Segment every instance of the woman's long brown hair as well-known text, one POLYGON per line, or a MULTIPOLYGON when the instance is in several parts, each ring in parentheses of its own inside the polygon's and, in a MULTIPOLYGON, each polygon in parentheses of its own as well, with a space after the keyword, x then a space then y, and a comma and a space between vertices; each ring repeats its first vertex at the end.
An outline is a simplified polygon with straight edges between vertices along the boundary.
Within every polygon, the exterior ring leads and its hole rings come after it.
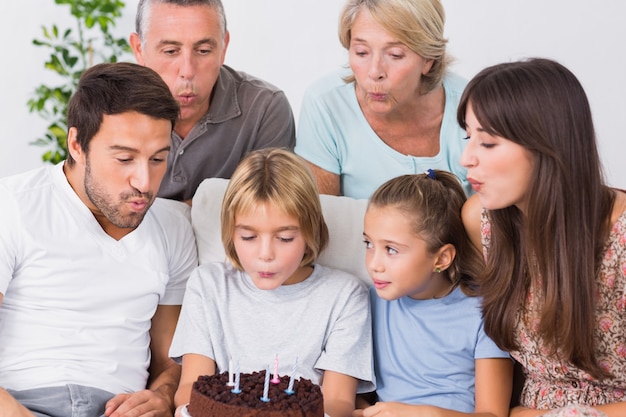
POLYGON ((534 158, 534 175, 530 178, 527 213, 522 214, 515 206, 488 212, 491 228, 491 240, 486 261, 486 269, 480 281, 486 333, 503 349, 516 350, 515 329, 531 285, 541 288, 540 300, 539 335, 558 359, 568 361, 597 378, 608 376, 595 357, 595 283, 610 225, 610 216, 616 195, 605 185, 598 152, 589 103, 581 84, 571 72, 556 62, 544 59, 532 59, 525 61, 496 65, 483 70, 469 83, 462 97, 457 118, 460 125, 465 128, 465 114, 469 104, 485 132, 511 140, 529 150, 534 158))

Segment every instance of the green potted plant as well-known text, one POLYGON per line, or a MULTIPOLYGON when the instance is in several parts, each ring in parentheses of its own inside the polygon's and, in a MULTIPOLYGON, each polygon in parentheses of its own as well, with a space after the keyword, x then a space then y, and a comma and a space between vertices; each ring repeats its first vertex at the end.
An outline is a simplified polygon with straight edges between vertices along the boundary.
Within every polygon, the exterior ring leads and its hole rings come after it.
POLYGON ((75 28, 60 29, 55 23, 48 27, 42 25, 43 39, 33 39, 33 45, 50 49, 50 56, 43 66, 58 75, 60 79, 59 84, 54 86, 43 84, 36 87, 33 97, 28 100, 29 112, 37 114, 49 122, 45 134, 30 143, 47 148, 42 157, 44 162, 57 163, 65 159, 67 154, 66 140, 67 136, 66 114, 69 100, 83 71, 95 63, 104 62, 116 62, 130 56, 130 47, 126 39, 113 37, 111 30, 122 13, 125 3, 119 0, 54 0, 57 5, 69 5, 71 14, 77 23, 75 28))

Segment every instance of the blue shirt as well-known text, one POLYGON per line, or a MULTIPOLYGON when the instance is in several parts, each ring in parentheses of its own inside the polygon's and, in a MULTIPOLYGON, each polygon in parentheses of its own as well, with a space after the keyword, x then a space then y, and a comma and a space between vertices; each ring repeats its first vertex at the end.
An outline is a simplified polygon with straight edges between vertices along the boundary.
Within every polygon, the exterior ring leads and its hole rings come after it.
POLYGON ((426 404, 463 412, 474 412, 475 402, 475 360, 486 358, 508 358, 509 354, 499 349, 484 332, 479 298, 466 296, 458 287, 447 296, 440 299, 416 300, 409 297, 388 301, 377 296, 375 289, 370 288, 372 310, 375 370, 377 390, 380 401, 394 401, 411 404, 426 404))

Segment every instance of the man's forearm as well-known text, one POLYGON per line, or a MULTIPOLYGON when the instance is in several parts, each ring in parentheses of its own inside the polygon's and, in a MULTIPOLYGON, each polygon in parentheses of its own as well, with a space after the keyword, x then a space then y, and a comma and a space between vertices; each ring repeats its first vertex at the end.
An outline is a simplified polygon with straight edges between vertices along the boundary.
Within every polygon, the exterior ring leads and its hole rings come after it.
POLYGON ((0 417, 35 417, 30 411, 23 406, 16 400, 4 389, 0 387, 0 417))
POLYGON ((167 366, 161 371, 156 374, 151 373, 147 388, 167 399, 168 402, 171 406, 171 410, 174 411, 174 396, 179 384, 181 370, 181 366, 177 364, 171 359, 167 366))

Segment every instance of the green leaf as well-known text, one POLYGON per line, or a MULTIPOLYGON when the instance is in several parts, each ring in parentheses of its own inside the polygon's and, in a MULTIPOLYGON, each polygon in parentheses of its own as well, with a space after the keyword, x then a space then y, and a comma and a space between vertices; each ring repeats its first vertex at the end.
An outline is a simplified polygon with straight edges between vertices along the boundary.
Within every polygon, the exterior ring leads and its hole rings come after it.
POLYGON ((90 15, 85 18, 85 26, 88 28, 93 28, 96 22, 95 18, 91 15, 90 15))
POLYGON ((52 126, 49 129, 50 131, 55 137, 60 138, 65 138, 66 136, 66 135, 65 131, 57 126, 52 126))
POLYGON ((107 30, 108 32, 108 26, 110 22, 112 22, 113 21, 105 16, 100 16, 98 19, 99 24, 102 30, 106 32, 107 30))
POLYGON ((30 143, 33 145, 38 146, 46 146, 50 143, 48 142, 50 141, 39 138, 39 139, 36 140, 30 143))
POLYGON ((108 14, 114 14, 116 11, 116 5, 112 4, 105 4, 100 8, 101 12, 108 14))
POLYGON ((52 151, 46 151, 42 156, 42 160, 45 162, 50 162, 50 161, 52 157, 52 151))
POLYGON ((45 105, 48 98, 46 95, 39 100, 37 102, 37 106, 36 106, 38 111, 40 111, 45 108, 45 105))
MULTIPOLYGON (((64 155, 63 155, 58 151, 56 151, 51 161, 51 163, 56 164, 66 159, 64 155)), ((65 152, 64 153, 65 155, 65 152)))

